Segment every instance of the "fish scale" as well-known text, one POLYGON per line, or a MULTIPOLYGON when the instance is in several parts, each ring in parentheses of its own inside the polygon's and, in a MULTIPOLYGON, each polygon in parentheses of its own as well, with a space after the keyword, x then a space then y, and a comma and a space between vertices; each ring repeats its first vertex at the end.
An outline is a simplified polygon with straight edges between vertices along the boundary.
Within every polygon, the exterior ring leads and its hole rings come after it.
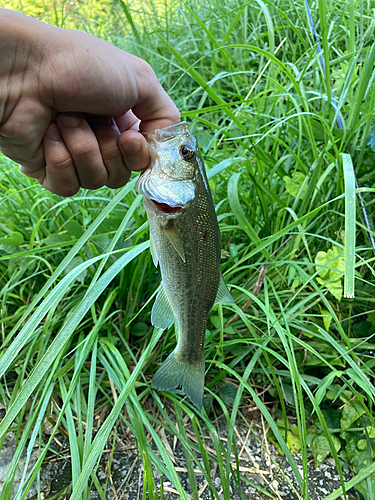
MULTIPOLYGON (((192 362, 201 360, 203 351, 203 343, 208 313, 214 303, 218 288, 220 277, 220 237, 214 207, 211 199, 211 207, 199 195, 180 218, 175 220, 175 228, 183 239, 189 238, 189 243, 185 248, 185 263, 174 249, 157 218, 151 218, 150 227, 154 237, 160 264, 163 284, 179 326, 179 337, 177 349, 182 359, 188 359, 192 362), (204 242, 202 236, 203 231, 207 231, 207 238, 204 242)), ((205 186, 198 186, 198 192, 205 186)))

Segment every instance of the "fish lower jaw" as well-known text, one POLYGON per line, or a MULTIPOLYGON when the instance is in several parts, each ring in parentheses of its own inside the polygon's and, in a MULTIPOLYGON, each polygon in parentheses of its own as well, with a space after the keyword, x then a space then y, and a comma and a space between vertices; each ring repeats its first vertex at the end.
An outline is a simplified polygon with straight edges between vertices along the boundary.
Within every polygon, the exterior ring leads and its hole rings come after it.
POLYGON ((173 214, 181 212, 183 208, 184 207, 180 206, 173 207, 169 205, 164 203, 160 203, 152 199, 150 199, 150 200, 156 208, 164 213, 169 214, 173 214))

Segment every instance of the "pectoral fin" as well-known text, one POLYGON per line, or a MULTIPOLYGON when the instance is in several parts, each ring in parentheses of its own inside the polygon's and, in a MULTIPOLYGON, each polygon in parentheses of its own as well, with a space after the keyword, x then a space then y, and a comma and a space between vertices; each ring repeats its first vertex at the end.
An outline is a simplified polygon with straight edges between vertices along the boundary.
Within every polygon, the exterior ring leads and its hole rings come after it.
POLYGON ((173 247, 179 255, 183 261, 184 263, 185 261, 185 256, 182 239, 180 235, 173 224, 171 226, 163 228, 163 232, 164 231, 173 247))
POLYGON ((152 233, 150 230, 150 249, 154 265, 155 265, 156 268, 158 265, 158 256, 156 250, 155 241, 152 233))
POLYGON ((174 323, 175 317, 164 288, 163 282, 157 295, 152 309, 151 316, 151 320, 152 324, 158 328, 167 329, 174 323))
POLYGON ((220 279, 219 286, 215 301, 215 304, 229 302, 234 302, 234 300, 232 296, 228 290, 223 278, 223 277, 220 273, 220 279))

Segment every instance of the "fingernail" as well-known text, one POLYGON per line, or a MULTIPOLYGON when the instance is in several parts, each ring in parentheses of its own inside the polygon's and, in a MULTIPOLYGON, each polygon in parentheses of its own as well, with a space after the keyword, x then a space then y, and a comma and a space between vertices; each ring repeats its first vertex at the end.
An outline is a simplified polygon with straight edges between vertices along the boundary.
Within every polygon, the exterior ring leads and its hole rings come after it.
POLYGON ((142 145, 141 146, 141 141, 140 141, 136 139, 130 139, 125 142, 121 144, 121 145, 123 152, 127 155, 136 155, 140 153, 142 145))
POLYGON ((59 115, 57 118, 60 124, 67 128, 73 128, 78 126, 81 120, 81 118, 73 115, 59 115))

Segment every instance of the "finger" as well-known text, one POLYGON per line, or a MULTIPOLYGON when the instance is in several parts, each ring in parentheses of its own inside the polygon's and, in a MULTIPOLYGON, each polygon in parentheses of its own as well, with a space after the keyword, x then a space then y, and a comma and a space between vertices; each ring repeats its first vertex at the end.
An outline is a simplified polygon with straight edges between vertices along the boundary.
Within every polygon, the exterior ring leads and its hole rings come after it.
POLYGON ((140 120, 135 116, 131 110, 128 111, 128 112, 123 115, 119 117, 116 117, 115 120, 120 132, 122 133, 125 131, 130 129, 138 131, 139 129, 140 120))
POLYGON ((17 163, 21 163, 19 169, 20 172, 25 175, 36 180, 41 184, 42 184, 46 174, 45 158, 43 152, 44 151, 41 145, 38 151, 39 160, 33 162, 27 161, 19 157, 11 152, 7 152, 6 148, 2 149, 3 153, 17 163))
POLYGON ((55 123, 51 123, 47 130, 43 140, 44 151, 46 162, 45 173, 42 177, 37 179, 39 183, 52 192, 61 196, 68 197, 76 194, 80 186, 79 181, 73 160, 65 144, 55 123))
POLYGON ((86 119, 91 128, 95 133, 99 146, 103 161, 108 173, 108 178, 106 182, 106 185, 111 188, 118 188, 124 186, 130 179, 131 173, 127 168, 123 160, 122 154, 119 148, 118 141, 120 134, 119 130, 114 119, 103 117, 88 117, 87 115, 86 119))
POLYGON ((178 109, 174 103, 162 87, 151 67, 146 63, 138 66, 140 71, 136 79, 138 86, 138 101, 136 105, 132 107, 133 113, 141 120, 140 125, 140 131, 151 132, 156 129, 160 129, 181 122, 180 114, 178 109))
POLYGON ((118 143, 121 150, 124 162, 126 165, 128 170, 135 171, 140 171, 146 169, 150 164, 151 160, 147 142, 143 135, 134 130, 126 130, 119 138, 118 143))
POLYGON ((36 178, 43 177, 44 173, 45 162, 42 145, 43 137, 51 120, 52 115, 51 110, 33 100, 24 98, 20 100, 10 116, 0 127, 0 148, 3 153, 14 161, 22 165, 20 171, 30 177, 36 178))
POLYGON ((57 126, 65 144, 73 160, 81 187, 89 189, 97 189, 103 186, 106 182, 108 178, 108 172, 103 162, 102 157, 97 139, 94 133, 82 115, 78 113, 60 113, 56 120, 57 126))

